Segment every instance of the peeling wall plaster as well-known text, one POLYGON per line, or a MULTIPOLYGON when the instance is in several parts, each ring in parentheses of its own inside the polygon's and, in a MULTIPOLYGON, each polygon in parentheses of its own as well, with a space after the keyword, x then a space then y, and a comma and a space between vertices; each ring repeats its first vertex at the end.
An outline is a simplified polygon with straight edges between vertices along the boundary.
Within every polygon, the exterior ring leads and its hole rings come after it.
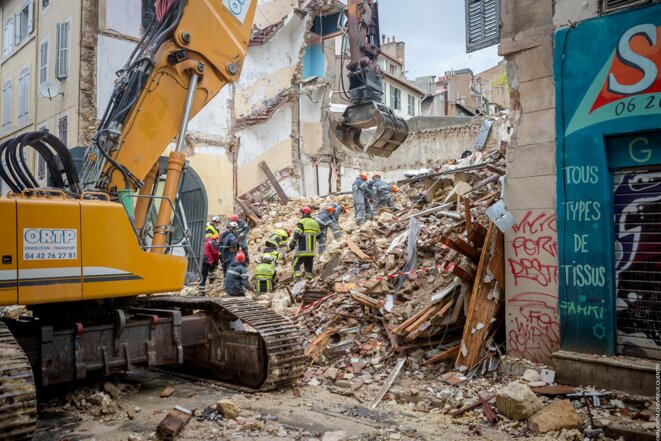
MULTIPOLYGON (((240 145, 237 156, 237 165, 241 167, 252 161, 256 157, 265 153, 275 146, 285 141, 290 141, 291 130, 293 118, 293 105, 289 104, 280 108, 267 122, 249 127, 238 131, 236 135, 240 140, 240 145)), ((291 153, 287 157, 291 157, 291 153)))

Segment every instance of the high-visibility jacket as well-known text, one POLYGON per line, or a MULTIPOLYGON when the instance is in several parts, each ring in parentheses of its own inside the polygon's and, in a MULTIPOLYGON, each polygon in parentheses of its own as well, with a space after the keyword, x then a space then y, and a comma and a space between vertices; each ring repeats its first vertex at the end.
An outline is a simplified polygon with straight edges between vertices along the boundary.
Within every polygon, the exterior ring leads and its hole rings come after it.
POLYGON ((280 229, 276 229, 273 233, 269 235, 266 241, 266 245, 276 249, 280 248, 281 244, 287 241, 289 237, 287 231, 280 229))
POLYGON ((296 250, 295 256, 314 256, 315 254, 317 242, 317 238, 320 234, 320 227, 316 220, 312 219, 310 215, 305 215, 296 226, 294 230, 294 236, 289 246, 291 250, 297 249, 296 250))
POLYGON ((211 237, 215 235, 220 235, 219 231, 214 224, 210 222, 210 223, 207 224, 205 232, 205 237, 207 238, 211 237))
POLYGON ((277 273, 275 268, 272 264, 266 263, 261 263, 255 268, 255 272, 256 286, 258 292, 263 293, 273 292, 273 286, 276 280, 277 273))

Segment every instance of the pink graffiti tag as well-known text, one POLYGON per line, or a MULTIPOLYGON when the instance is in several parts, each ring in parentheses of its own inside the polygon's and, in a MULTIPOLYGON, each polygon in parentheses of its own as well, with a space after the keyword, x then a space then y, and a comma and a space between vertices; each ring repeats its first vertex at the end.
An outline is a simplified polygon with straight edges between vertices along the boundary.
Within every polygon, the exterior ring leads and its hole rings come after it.
POLYGON ((513 325, 508 333, 508 353, 534 360, 546 362, 551 361, 551 354, 559 348, 560 340, 560 326, 557 311, 557 298, 553 294, 534 292, 522 292, 508 300, 508 304, 512 306, 513 325))
POLYGON ((514 284, 515 286, 519 284, 519 280, 524 279, 532 281, 543 287, 558 283, 558 266, 554 265, 542 264, 539 259, 535 258, 527 259, 529 258, 515 259, 509 258, 508 261, 511 273, 514 277, 514 284))
POLYGON ((555 213, 541 213, 537 214, 533 211, 528 211, 522 220, 518 224, 513 226, 513 230, 515 233, 528 234, 539 234, 548 231, 557 232, 557 222, 556 224, 557 217, 555 213))
POLYGON ((553 257, 557 256, 558 243, 553 236, 544 236, 536 238, 528 238, 523 236, 519 236, 514 239, 512 243, 512 247, 517 257, 521 255, 528 256, 536 256, 540 254, 545 253, 553 257))

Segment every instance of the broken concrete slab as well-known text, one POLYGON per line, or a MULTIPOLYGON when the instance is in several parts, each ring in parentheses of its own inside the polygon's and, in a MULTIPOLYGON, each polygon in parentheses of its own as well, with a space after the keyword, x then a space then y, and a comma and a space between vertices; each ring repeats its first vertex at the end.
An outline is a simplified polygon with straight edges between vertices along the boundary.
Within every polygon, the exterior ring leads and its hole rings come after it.
POLYGON ((552 403, 536 413, 530 418, 528 426, 532 430, 536 432, 544 433, 561 431, 563 429, 574 429, 581 428, 583 424, 583 420, 569 400, 560 400, 552 403))
POLYGON ((544 407, 542 402, 527 385, 516 382, 512 382, 500 390, 496 396, 496 405, 499 412, 510 419, 517 420, 526 420, 539 411, 544 407))

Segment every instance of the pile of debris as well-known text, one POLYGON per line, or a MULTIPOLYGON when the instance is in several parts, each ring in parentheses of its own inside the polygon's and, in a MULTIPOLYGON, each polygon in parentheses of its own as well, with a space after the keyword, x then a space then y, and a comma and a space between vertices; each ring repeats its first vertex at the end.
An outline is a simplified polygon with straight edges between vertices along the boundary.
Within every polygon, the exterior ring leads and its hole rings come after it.
POLYGON ((315 282, 295 282, 289 267, 279 266, 279 289, 274 293, 255 299, 290 317, 309 332, 306 352, 312 363, 332 367, 354 382, 369 380, 367 374, 397 365, 398 358, 410 361, 407 370, 424 372, 441 361, 455 360, 456 371, 446 374, 448 383, 457 383, 483 366, 487 369, 495 369, 494 359, 498 351, 496 335, 502 320, 502 306, 504 283, 503 236, 488 219, 485 210, 500 198, 500 177, 505 173, 502 153, 478 154, 444 165, 440 170, 412 177, 398 183, 400 191, 393 196, 397 211, 382 209, 371 220, 360 226, 355 225, 351 195, 295 199, 284 205, 277 201, 251 201, 251 213, 260 219, 251 232, 250 250, 254 265, 267 237, 275 228, 293 228, 298 220, 300 207, 307 205, 318 213, 331 201, 341 203, 349 212, 339 220, 344 236, 338 240, 329 239, 327 250, 315 260, 315 282))

